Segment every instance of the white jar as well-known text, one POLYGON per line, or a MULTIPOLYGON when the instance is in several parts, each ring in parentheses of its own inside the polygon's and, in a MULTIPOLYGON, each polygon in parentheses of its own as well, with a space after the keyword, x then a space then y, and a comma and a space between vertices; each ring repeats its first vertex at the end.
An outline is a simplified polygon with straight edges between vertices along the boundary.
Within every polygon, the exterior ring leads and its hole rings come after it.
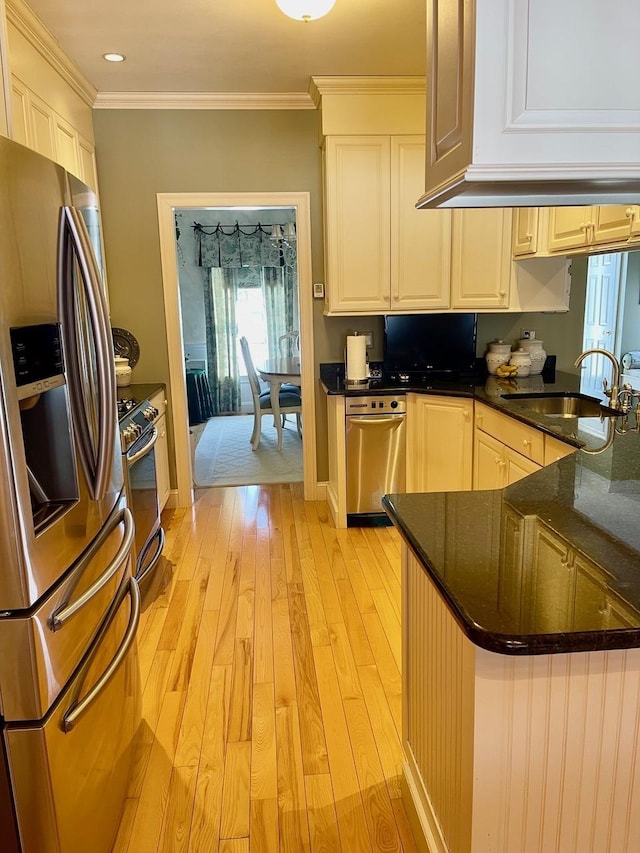
POLYGON ((546 360, 547 354, 543 348, 543 341, 535 339, 527 339, 519 341, 520 348, 525 350, 529 355, 531 360, 530 375, 539 375, 543 370, 546 360))
POLYGON ((132 369, 129 365, 129 358, 121 357, 115 357, 115 363, 116 385, 119 387, 124 387, 130 385, 132 369))
POLYGON ((530 375, 531 363, 531 359, 528 352, 523 349, 519 349, 512 353, 510 361, 510 364, 517 367, 517 377, 523 377, 530 375))
POLYGON ((502 341, 490 342, 488 348, 489 350, 485 357, 488 373, 492 375, 496 373, 497 368, 508 363, 511 356, 511 345, 502 341))

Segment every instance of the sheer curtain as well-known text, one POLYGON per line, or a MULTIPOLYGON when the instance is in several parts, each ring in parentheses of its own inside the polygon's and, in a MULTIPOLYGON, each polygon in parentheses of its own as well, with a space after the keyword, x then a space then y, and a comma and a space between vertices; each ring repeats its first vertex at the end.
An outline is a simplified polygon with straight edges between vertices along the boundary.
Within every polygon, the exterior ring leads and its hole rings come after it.
POLYGON ((297 287, 297 260, 295 242, 272 238, 272 226, 214 226, 208 228, 195 224, 194 232, 198 245, 198 262, 204 273, 204 302, 207 354, 207 372, 213 400, 214 414, 240 411, 240 385, 237 342, 238 338, 237 299, 239 288, 262 288, 265 327, 269 358, 279 357, 278 339, 283 333, 299 330, 297 287))

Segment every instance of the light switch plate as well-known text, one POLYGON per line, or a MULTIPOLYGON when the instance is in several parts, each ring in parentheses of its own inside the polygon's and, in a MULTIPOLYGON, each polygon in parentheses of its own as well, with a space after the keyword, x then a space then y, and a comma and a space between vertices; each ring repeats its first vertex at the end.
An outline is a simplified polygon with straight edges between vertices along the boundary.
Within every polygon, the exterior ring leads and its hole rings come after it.
POLYGON ((366 348, 370 350, 373 346, 373 331, 365 331, 361 334, 364 334, 366 338, 366 348))
POLYGON ((324 289, 324 283, 321 282, 313 284, 313 297, 317 299, 323 299, 325 294, 324 289))

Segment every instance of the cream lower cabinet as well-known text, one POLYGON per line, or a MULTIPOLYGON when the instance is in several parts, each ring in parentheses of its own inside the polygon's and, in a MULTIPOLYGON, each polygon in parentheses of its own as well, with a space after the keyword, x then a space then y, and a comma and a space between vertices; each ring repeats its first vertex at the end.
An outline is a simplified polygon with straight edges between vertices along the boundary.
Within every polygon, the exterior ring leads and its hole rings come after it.
POLYGON ((451 214, 447 211, 416 211, 415 202, 422 190, 424 162, 424 137, 412 135, 386 136, 327 136, 324 150, 326 291, 325 314, 370 314, 445 309, 449 304, 451 214))
POLYGON ((473 423, 473 400, 453 397, 445 397, 408 393, 407 398, 407 454, 406 487, 408 492, 457 491, 471 490, 472 485, 473 423))
POLYGON ((526 476, 540 469, 542 466, 516 452, 495 438, 477 429, 474 438, 474 454, 473 487, 476 490, 499 489, 516 482, 526 476))
POLYGON ((451 263, 451 307, 455 309, 467 309, 471 311, 483 309, 509 309, 512 272, 512 261, 507 247, 511 245, 512 233, 512 211, 505 208, 487 208, 483 209, 461 209, 453 211, 451 263))

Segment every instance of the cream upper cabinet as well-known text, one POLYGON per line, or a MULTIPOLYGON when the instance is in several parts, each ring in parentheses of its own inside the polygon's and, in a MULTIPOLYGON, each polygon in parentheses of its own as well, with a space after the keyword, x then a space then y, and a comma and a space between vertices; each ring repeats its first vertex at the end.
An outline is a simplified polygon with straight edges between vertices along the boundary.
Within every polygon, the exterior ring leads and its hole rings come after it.
POLYGON ((390 311, 410 311, 447 308, 449 304, 450 212, 425 212, 415 210, 415 203, 421 191, 424 166, 424 138, 420 136, 370 136, 327 137, 325 149, 326 313, 386 313, 390 311))
POLYGON ((325 209, 326 289, 327 307, 330 312, 387 312, 390 304, 390 138, 382 136, 364 136, 360 137, 327 137, 325 152, 325 209))
POLYGON ((511 246, 512 210, 501 208, 487 209, 466 209, 453 211, 452 230, 451 299, 451 308, 474 310, 479 309, 508 309, 512 269, 511 257, 507 247, 511 246))
POLYGON ((607 205, 603 206, 571 207, 550 208, 548 212, 548 232, 547 247, 550 252, 559 252, 579 249, 588 251, 596 248, 601 251, 604 247, 625 248, 625 244, 634 236, 632 229, 636 223, 638 207, 633 205, 607 205))
POLYGON ((636 203, 640 182, 640 124, 636 76, 630 58, 637 52, 637 33, 640 26, 640 6, 631 2, 617 2, 609 14, 602 14, 601 3, 576 0, 528 2, 521 0, 458 0, 427 0, 426 76, 427 82, 427 150, 423 204, 459 207, 491 205, 540 206, 558 203, 619 204, 636 203), (566 33, 575 33, 578 18, 580 38, 566 39, 566 33))
POLYGON ((562 251, 588 245, 591 239, 593 207, 557 207, 549 209, 548 242, 548 250, 553 251, 562 251))
POLYGON ((391 137, 391 310, 406 311, 447 308, 449 304, 451 225, 451 213, 447 211, 424 211, 416 209, 415 204, 421 193, 424 179, 424 137, 417 136, 401 137, 391 137))
POLYGON ((539 209, 534 207, 527 208, 518 208, 513 211, 513 238, 512 249, 514 257, 535 254, 537 250, 538 242, 538 229, 539 209))
POLYGON ((406 487, 408 492, 458 491, 470 490, 472 485, 473 423, 473 400, 453 397, 444 397, 408 393, 407 398, 407 452, 406 487))

